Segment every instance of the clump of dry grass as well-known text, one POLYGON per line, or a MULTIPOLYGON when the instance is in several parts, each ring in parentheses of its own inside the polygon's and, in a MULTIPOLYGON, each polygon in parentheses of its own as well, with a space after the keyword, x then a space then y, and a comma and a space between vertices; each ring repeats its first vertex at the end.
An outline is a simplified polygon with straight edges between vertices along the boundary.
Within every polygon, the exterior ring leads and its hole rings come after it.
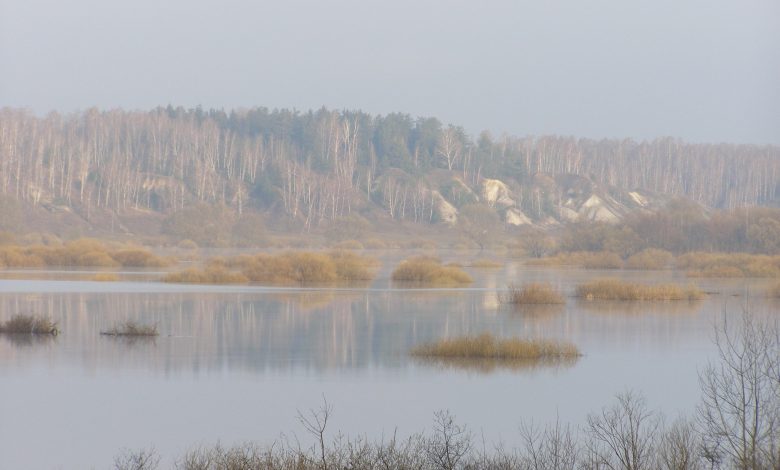
POLYGON ((212 283, 243 283, 250 282, 287 285, 292 284, 330 284, 338 282, 373 280, 376 260, 348 251, 336 250, 328 253, 306 252, 289 252, 273 255, 268 254, 244 255, 228 258, 213 258, 209 260, 205 270, 191 269, 169 275, 162 279, 166 282, 212 283))
POLYGON ((209 266, 205 269, 190 268, 182 271, 168 274, 162 279, 163 282, 174 283, 211 284, 243 284, 248 282, 247 277, 240 273, 232 272, 220 267, 209 266))
POLYGON ((588 269, 619 269, 623 267, 623 261, 617 254, 610 252, 562 252, 553 256, 537 259, 530 260, 527 264, 542 266, 576 266, 588 269))
POLYGON ((601 279, 581 284, 577 289, 577 296, 587 300, 615 300, 638 301, 661 301, 684 300, 697 300, 704 297, 704 292, 691 285, 685 287, 673 284, 643 285, 612 279, 601 279))
POLYGON ((674 260, 674 255, 666 250, 652 248, 648 248, 629 257, 626 261, 625 267, 630 269, 643 270, 659 270, 667 268, 674 260))
POLYGON ((499 302, 506 304, 564 304, 565 300, 561 293, 556 290, 550 283, 531 283, 520 286, 513 284, 509 286, 507 292, 499 296, 499 302))
POLYGON ((421 256, 411 258, 403 261, 396 267, 392 274, 392 280, 395 281, 416 283, 431 286, 453 286, 469 284, 473 282, 472 278, 468 274, 458 267, 452 266, 445 266, 436 258, 421 256))
POLYGON ((475 268, 490 269, 494 269, 503 267, 503 263, 493 260, 482 258, 472 261, 471 263, 471 267, 475 268))
POLYGON ((572 344, 564 342, 534 339, 506 338, 498 338, 489 333, 484 333, 478 336, 472 337, 467 336, 440 340, 433 343, 422 345, 412 350, 412 355, 422 357, 464 359, 524 360, 532 359, 537 360, 556 358, 568 358, 577 357, 581 355, 578 349, 572 344))
POLYGON ((751 277, 774 278, 780 277, 780 256, 755 255, 744 253, 719 253, 691 252, 678 257, 676 262, 679 269, 687 269, 687 276, 696 277, 751 277))
POLYGON ((56 323, 52 322, 48 319, 32 315, 18 314, 5 322, 0 324, 0 333, 13 334, 57 335, 59 331, 56 323))
POLYGON ((157 256, 147 250, 138 248, 111 250, 103 243, 98 240, 90 239, 78 239, 58 246, 36 245, 27 247, 13 246, 5 246, 0 249, 0 265, 7 267, 120 267, 160 267, 172 264, 169 259, 157 256))
POLYGON ((136 337, 141 336, 158 336, 159 333, 156 325, 144 325, 131 320, 129 320, 106 331, 101 331, 100 335, 115 336, 132 336, 136 337))

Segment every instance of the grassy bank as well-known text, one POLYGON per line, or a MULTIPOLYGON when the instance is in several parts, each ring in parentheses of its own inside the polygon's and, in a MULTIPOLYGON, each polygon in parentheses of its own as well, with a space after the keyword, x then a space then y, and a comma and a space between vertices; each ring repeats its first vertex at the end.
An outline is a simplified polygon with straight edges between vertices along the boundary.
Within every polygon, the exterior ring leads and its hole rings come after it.
POLYGON ((509 285, 507 292, 499 295, 499 303, 506 304, 524 305, 531 304, 564 304, 565 300, 561 293, 556 290, 550 283, 531 283, 523 285, 509 285))
POLYGON ((408 259, 401 262, 395 269, 392 274, 392 281, 406 282, 435 287, 459 286, 471 284, 474 280, 464 271, 459 266, 442 265, 440 260, 436 258, 420 256, 408 259))
POLYGON ((577 289, 577 296, 587 300, 613 300, 636 301, 661 301, 684 300, 696 300, 704 297, 704 292, 693 286, 681 286, 674 284, 645 285, 627 282, 616 279, 601 279, 581 284, 577 289))

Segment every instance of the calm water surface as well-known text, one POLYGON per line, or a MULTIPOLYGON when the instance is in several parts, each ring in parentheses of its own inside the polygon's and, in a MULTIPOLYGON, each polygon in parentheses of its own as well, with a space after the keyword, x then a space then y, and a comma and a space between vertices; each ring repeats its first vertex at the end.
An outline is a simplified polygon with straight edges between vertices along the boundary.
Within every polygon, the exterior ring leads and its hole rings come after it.
MULTIPOLYGON (((643 392, 651 406, 669 415, 692 411, 699 398, 697 371, 713 356, 712 325, 724 315, 738 316, 746 294, 752 299, 751 309, 759 315, 776 315, 778 305, 764 298, 769 282, 701 280, 700 286, 711 293, 705 301, 658 303, 583 302, 570 298, 565 306, 518 310, 499 306, 495 293, 509 282, 548 280, 571 295, 579 282, 606 274, 592 271, 524 268, 513 263, 499 270, 472 271, 477 281, 470 290, 392 289, 385 270, 371 286, 347 289, 273 289, 256 287, 186 286, 134 281, 111 283, 65 280, 0 280, 0 321, 18 313, 45 314, 60 324, 61 336, 30 341, 0 336, 0 468, 109 468, 120 449, 155 446, 168 460, 197 445, 249 441, 269 442, 283 433, 308 441, 296 419, 296 411, 319 407, 323 396, 335 407, 330 431, 379 437, 393 432, 408 434, 428 428, 435 410, 447 409, 490 441, 516 442, 520 420, 584 422, 587 414, 607 405, 615 394, 629 389, 643 392), (420 362, 407 354, 414 345, 444 337, 488 331, 503 336, 561 339, 575 343, 585 355, 575 363, 506 369, 485 364, 462 367, 420 362), (132 341, 100 336, 99 332, 128 319, 158 324, 161 334, 157 339, 132 341)), ((682 280, 679 273, 618 272, 606 273, 648 282, 682 280)))

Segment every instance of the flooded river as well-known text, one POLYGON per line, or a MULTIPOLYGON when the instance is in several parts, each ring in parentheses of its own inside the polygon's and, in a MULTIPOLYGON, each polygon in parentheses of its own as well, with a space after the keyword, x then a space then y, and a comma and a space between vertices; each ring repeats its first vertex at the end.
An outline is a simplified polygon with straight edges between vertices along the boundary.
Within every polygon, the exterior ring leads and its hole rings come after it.
POLYGON ((0 321, 22 312, 44 315, 59 323, 62 332, 57 338, 23 339, 0 335, 0 468, 111 468, 113 456, 124 448, 156 447, 166 462, 199 444, 232 444, 251 440, 268 443, 283 434, 308 440, 296 418, 297 412, 320 406, 324 396, 334 408, 329 436, 339 431, 376 438, 396 432, 404 436, 430 427, 434 411, 447 409, 488 441, 514 444, 520 420, 584 422, 587 414, 609 404, 614 394, 629 390, 642 391, 651 407, 671 416, 692 411, 699 399, 697 372, 713 355, 713 326, 722 316, 738 317, 747 295, 751 300, 751 310, 758 315, 776 315, 778 304, 764 297, 770 282, 754 280, 701 280, 696 283, 710 293, 705 300, 692 302, 583 302, 572 297, 576 284, 608 274, 645 282, 687 281, 677 272, 602 272, 567 269, 528 268, 513 263, 497 270, 470 270, 477 282, 469 289, 396 289, 390 283, 386 268, 370 287, 316 289, 171 285, 145 281, 143 276, 126 275, 130 281, 103 283, 83 281, 59 272, 59 280, 0 280, 0 321), (444 337, 482 332, 499 335, 570 340, 585 354, 573 363, 507 368, 475 364, 464 367, 422 362, 408 355, 411 347, 444 337), (509 282, 549 281, 569 295, 565 306, 517 309, 499 305, 496 293, 509 282), (153 340, 127 340, 102 336, 98 333, 128 319, 157 324, 161 335, 153 340))

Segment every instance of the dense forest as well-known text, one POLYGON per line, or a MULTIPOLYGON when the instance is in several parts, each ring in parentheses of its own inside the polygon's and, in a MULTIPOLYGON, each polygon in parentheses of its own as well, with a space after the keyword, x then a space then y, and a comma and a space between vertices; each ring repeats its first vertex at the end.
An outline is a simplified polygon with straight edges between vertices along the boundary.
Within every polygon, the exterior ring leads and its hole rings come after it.
POLYGON ((354 213, 380 209, 390 217, 423 223, 447 221, 465 204, 484 203, 499 207, 503 196, 515 210, 515 220, 561 219, 561 209, 571 197, 573 184, 560 182, 571 177, 605 189, 601 199, 622 198, 618 192, 643 191, 643 201, 652 195, 682 196, 707 207, 727 209, 776 204, 780 197, 780 147, 722 144, 692 144, 669 138, 638 142, 631 140, 593 140, 556 136, 530 137, 492 136, 488 131, 471 137, 462 128, 431 118, 416 118, 403 114, 375 116, 360 112, 321 109, 305 112, 259 108, 232 111, 174 108, 170 106, 149 111, 93 110, 67 115, 52 113, 42 118, 18 109, 0 109, 0 195, 35 206, 64 206, 88 219, 93 211, 153 210, 167 215, 197 203, 227 205, 240 215, 248 210, 283 215, 307 228, 354 213), (485 198, 484 181, 500 180, 504 193, 485 198))

